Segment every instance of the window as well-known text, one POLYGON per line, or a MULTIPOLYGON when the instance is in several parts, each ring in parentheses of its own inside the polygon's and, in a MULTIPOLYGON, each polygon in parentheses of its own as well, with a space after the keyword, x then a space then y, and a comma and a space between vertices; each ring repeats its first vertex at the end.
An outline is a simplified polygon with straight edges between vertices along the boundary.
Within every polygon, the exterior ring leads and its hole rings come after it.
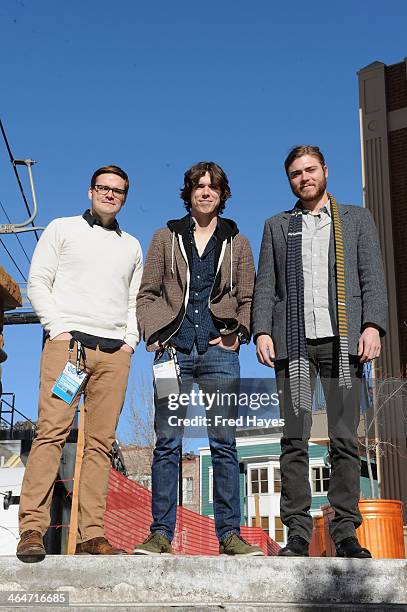
POLYGON ((268 493, 268 468, 251 468, 250 472, 251 490, 251 494, 261 494, 268 493))
MULTIPOLYGON (((269 517, 267 516, 261 516, 260 519, 260 527, 265 531, 268 533, 269 533, 269 517)), ((251 518, 252 526, 252 527, 256 527, 257 526, 256 522, 256 518, 255 516, 251 518)))
POLYGON ((274 521, 274 529, 275 533, 274 537, 275 541, 279 543, 283 543, 284 541, 284 526, 282 522, 281 517, 277 516, 275 516, 274 521))
POLYGON ((281 491, 281 473, 280 468, 274 468, 274 492, 276 493, 280 493, 281 491))
POLYGON ((328 491, 329 485, 330 471, 328 467, 320 466, 312 468, 312 492, 315 494, 321 493, 325 493, 328 491))
POLYGON ((213 501, 213 468, 209 468, 208 473, 208 501, 212 503, 213 501))
POLYGON ((192 504, 193 500, 193 477, 184 477, 183 480, 183 504, 192 504))

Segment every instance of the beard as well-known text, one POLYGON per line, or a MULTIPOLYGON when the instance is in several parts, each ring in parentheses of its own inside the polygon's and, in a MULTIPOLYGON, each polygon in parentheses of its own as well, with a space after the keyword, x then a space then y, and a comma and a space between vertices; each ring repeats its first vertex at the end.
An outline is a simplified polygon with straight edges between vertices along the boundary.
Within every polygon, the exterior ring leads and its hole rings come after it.
POLYGON ((306 190, 305 192, 298 188, 294 188, 291 186, 292 191, 298 198, 304 202, 313 201, 318 199, 324 194, 325 190, 326 192, 327 182, 325 175, 320 181, 318 181, 313 189, 306 190))

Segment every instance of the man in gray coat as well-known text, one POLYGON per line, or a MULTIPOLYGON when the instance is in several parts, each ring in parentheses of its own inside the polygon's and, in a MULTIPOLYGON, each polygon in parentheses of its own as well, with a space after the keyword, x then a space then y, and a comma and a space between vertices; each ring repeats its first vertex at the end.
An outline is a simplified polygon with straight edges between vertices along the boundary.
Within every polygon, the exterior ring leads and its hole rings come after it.
POLYGON ((318 147, 304 145, 293 148, 285 160, 285 169, 292 191, 299 198, 293 209, 274 216, 266 221, 262 241, 253 307, 253 330, 259 362, 275 369, 280 405, 285 422, 281 446, 281 519, 288 528, 288 543, 278 554, 285 556, 307 556, 313 526, 310 511, 312 496, 309 481, 308 441, 310 436, 312 397, 316 376, 320 376, 326 399, 331 470, 328 498, 335 512, 331 525, 331 535, 336 545, 337 556, 364 558, 372 556, 368 550, 360 546, 355 531, 362 521, 358 506, 360 487, 360 461, 358 453, 357 430, 359 419, 359 384, 364 363, 380 356, 381 340, 386 328, 387 301, 382 261, 375 225, 368 210, 360 207, 337 204, 334 197, 326 191, 328 171, 323 155, 318 147))

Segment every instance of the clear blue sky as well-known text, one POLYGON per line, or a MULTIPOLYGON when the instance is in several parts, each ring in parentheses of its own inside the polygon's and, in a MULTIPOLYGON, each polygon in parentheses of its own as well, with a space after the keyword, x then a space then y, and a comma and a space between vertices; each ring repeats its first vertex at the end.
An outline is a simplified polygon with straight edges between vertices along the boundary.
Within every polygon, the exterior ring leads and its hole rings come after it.
MULTIPOLYGON (((223 0, 195 3, 184 0, 167 1, 95 0, 60 2, 53 0, 2 0, 0 4, 0 111, 15 157, 31 157, 39 162, 34 169, 40 209, 36 225, 47 225, 53 218, 78 214, 87 207, 87 189, 93 169, 108 163, 120 164, 130 174, 131 190, 119 220, 124 228, 139 238, 145 252, 154 230, 185 211, 178 195, 184 171, 198 160, 209 159, 220 163, 228 173, 233 194, 224 214, 234 219, 251 242, 256 261, 264 220, 294 202, 281 166, 289 147, 299 143, 316 143, 324 151, 330 170, 329 187, 339 201, 358 204, 362 202, 359 132, 357 71, 376 60, 392 65, 407 56, 406 34, 407 6, 405 0, 358 2, 288 2, 223 0)), ((40 326, 5 327, 5 348, 10 357, 3 367, 3 391, 15 391, 17 407, 29 417, 36 418, 41 338, 40 326)), ((0 200, 14 223, 24 220, 25 213, 4 147, 0 142, 0 200)), ((264 376, 251 347, 241 350, 242 376, 264 376)), ((148 371, 150 358, 141 344, 133 358, 131 378, 137 384, 140 370, 148 371)), ((26 276, 29 265, 14 236, 2 237, 26 276)), ((0 244, 1 264, 19 281, 23 280, 0 244)), ((29 256, 36 244, 33 235, 20 235, 29 256)), ((128 427, 125 407, 119 427, 120 437, 125 439, 128 427)), ((7 222, 0 209, 0 223, 7 222)))

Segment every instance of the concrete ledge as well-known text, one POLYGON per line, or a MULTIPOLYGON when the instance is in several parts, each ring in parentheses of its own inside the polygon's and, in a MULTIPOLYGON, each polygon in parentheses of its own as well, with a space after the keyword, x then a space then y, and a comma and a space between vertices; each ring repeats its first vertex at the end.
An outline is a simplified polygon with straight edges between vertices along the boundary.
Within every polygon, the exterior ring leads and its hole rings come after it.
POLYGON ((171 607, 180 610, 198 609, 254 610, 259 608, 295 612, 319 610, 339 611, 366 610, 377 611, 407 609, 407 560, 349 560, 333 558, 287 558, 269 557, 261 558, 193 557, 165 555, 157 557, 125 556, 118 557, 82 556, 49 556, 40 564, 23 564, 14 557, 0 557, 0 591, 70 591, 70 609, 108 609, 113 606, 126 610, 135 607, 152 611, 171 607))
MULTIPOLYGON (((119 603, 111 604, 71 604, 67 607, 49 607, 41 605, 40 609, 46 612, 66 611, 73 612, 109 612, 113 609, 123 612, 169 612, 217 612, 221 611, 232 612, 312 612, 316 611, 327 612, 406 612, 406 606, 394 604, 375 605, 365 604, 326 605, 320 604, 290 604, 256 603, 248 604, 244 603, 230 604, 224 603, 208 605, 204 604, 179 605, 175 604, 134 604, 123 605, 119 603)), ((36 608, 32 606, 28 607, 15 606, 11 608, 1 606, 2 612, 31 612, 36 608)))

